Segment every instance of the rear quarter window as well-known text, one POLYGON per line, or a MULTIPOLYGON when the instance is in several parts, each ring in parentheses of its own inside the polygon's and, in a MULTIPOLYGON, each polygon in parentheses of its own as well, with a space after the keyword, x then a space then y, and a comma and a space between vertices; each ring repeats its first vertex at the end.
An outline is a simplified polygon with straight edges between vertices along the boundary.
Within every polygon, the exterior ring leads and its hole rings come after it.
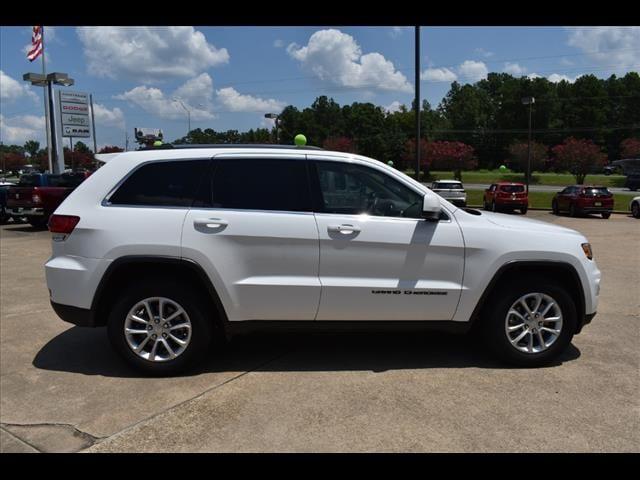
POLYGON ((161 161, 145 164, 133 172, 117 189, 108 199, 109 204, 116 205, 156 206, 191 207, 202 179, 208 173, 210 160, 199 160, 161 161))
POLYGON ((525 187, 521 185, 503 185, 499 187, 501 191, 509 193, 521 193, 525 191, 525 187))

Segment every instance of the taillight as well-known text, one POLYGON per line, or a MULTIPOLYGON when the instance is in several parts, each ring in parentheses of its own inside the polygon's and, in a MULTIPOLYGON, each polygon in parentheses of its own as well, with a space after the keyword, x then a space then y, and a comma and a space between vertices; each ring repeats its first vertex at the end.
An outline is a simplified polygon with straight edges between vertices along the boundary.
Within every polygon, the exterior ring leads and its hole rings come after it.
POLYGON ((70 234, 81 219, 77 216, 63 215, 57 215, 55 214, 50 216, 48 224, 49 231, 52 233, 70 234))

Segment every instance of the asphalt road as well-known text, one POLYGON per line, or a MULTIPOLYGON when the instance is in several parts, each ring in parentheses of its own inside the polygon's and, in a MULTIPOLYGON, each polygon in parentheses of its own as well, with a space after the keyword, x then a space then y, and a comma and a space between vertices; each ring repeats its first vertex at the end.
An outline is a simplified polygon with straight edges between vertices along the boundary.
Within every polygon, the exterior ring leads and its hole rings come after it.
POLYGON ((530 370, 505 367, 487 356, 472 338, 439 334, 353 335, 256 335, 237 339, 225 352, 214 352, 200 370, 181 378, 147 379, 129 370, 110 348, 104 329, 82 329, 59 321, 49 304, 42 266, 50 254, 49 234, 24 225, 3 226, 0 232, 0 446, 1 452, 142 452, 312 452, 447 451, 476 452, 639 452, 640 446, 640 262, 638 246, 639 222, 627 215, 613 215, 610 219, 554 217, 547 212, 530 212, 526 215, 574 228, 588 235, 604 278, 598 315, 554 366, 530 370))

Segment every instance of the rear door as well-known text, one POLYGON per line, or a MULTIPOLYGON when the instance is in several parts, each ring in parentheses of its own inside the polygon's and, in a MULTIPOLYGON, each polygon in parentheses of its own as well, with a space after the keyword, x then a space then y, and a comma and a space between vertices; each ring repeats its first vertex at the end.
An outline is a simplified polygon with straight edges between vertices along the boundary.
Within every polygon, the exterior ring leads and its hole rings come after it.
POLYGON ((281 155, 265 154, 255 155, 221 154, 214 157, 212 177, 208 187, 188 213, 184 222, 182 238, 182 256, 195 261, 204 267, 217 289, 229 320, 314 320, 317 311, 320 295, 320 285, 318 277, 319 255, 318 232, 312 209, 305 156, 300 154, 281 155))
POLYGON ((444 215, 440 222, 425 221, 421 216, 423 193, 418 192, 386 173, 365 164, 330 160, 318 155, 309 155, 309 159, 314 159, 312 185, 319 193, 315 210, 320 239, 320 278, 322 293, 317 320, 448 320, 452 318, 460 295, 464 263, 464 246, 460 229, 454 218, 444 215))

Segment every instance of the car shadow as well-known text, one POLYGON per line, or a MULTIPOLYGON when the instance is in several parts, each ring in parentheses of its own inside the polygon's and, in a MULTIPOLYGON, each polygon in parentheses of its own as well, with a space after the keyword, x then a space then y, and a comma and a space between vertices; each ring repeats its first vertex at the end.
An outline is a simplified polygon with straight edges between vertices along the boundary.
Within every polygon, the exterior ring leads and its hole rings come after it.
MULTIPOLYGON (((515 368, 497 361, 486 352, 474 335, 455 335, 436 332, 406 333, 253 333, 235 337, 218 351, 212 351, 203 363, 184 375, 189 376, 215 372, 250 370, 271 371, 368 371, 381 372, 391 370, 444 368, 467 368, 510 369, 515 368)), ((111 347, 104 328, 93 329, 74 327, 51 339, 35 356, 32 364, 39 369, 111 377, 137 378, 146 376, 130 368, 111 347)), ((557 366, 580 357, 580 350, 571 344, 549 367, 557 366)))
POLYGON ((21 224, 11 225, 7 224, 4 229, 7 232, 13 232, 30 233, 46 231, 48 230, 46 226, 40 227, 35 227, 29 224, 21 224))

